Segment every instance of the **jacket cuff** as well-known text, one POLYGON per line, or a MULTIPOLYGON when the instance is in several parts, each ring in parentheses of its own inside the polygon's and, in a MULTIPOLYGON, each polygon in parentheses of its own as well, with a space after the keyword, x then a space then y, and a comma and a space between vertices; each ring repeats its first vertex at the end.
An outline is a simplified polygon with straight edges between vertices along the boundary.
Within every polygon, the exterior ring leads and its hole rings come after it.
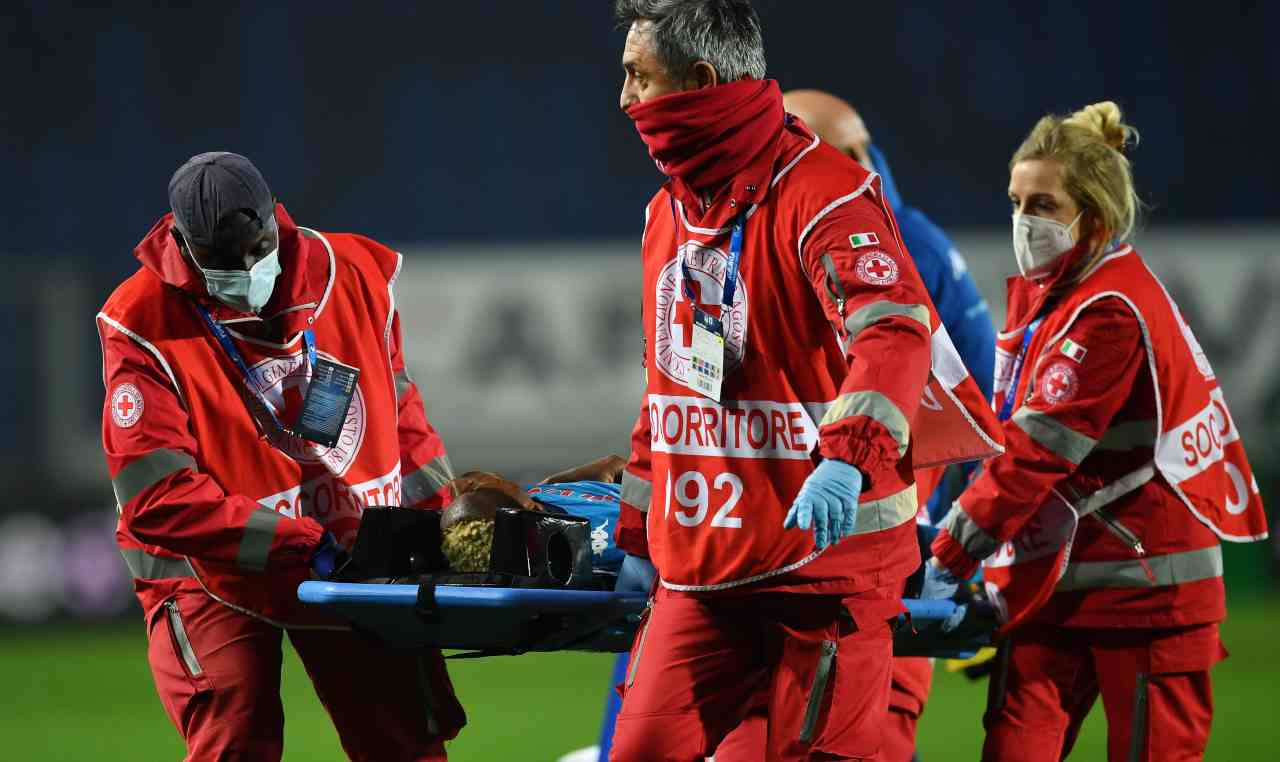
POLYGON ((976 572, 981 562, 968 554, 946 529, 942 529, 931 545, 931 549, 935 558, 955 576, 960 579, 970 579, 976 572))
POLYGON ((885 472, 895 469, 899 459, 896 448, 891 451, 875 441, 868 441, 867 437, 853 436, 843 432, 832 432, 822 436, 819 443, 818 451, 823 458, 841 460, 855 467, 862 473, 864 479, 863 492, 868 491, 885 472))
POLYGON ((305 516, 297 519, 284 518, 278 522, 276 535, 268 565, 274 567, 306 564, 320 543, 325 531, 322 525, 313 518, 305 516))

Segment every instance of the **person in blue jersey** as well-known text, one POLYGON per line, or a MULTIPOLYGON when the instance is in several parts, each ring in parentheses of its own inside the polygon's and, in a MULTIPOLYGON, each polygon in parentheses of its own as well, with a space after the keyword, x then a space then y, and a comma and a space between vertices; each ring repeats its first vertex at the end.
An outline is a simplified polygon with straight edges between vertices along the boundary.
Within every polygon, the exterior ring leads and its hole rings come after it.
POLYGON ((830 143, 870 170, 880 174, 885 195, 897 219, 904 241, 954 344, 985 395, 989 398, 992 392, 995 343, 995 331, 986 302, 968 271, 965 261, 948 236, 921 210, 905 203, 898 189, 885 156, 875 144, 862 119, 850 104, 832 95, 814 90, 795 90, 783 94, 786 111, 799 117, 825 141, 830 143))
MULTIPOLYGON (((964 260, 947 235, 920 210, 904 203, 884 155, 874 144, 869 130, 856 110, 844 100, 817 90, 796 90, 784 94, 785 111, 805 122, 821 139, 880 176, 883 192, 896 217, 904 243, 957 350, 986 398, 991 398, 994 379, 995 331, 986 302, 969 273, 964 260)), ((931 661, 924 658, 895 658, 889 716, 883 725, 880 759, 890 762, 907 762, 914 758, 916 727, 928 696, 932 675, 931 661)), ((934 490, 920 516, 922 547, 927 547, 932 535, 932 526, 945 512, 966 483, 977 463, 950 467, 934 490)), ((757 712, 721 744, 715 756, 719 762, 743 762, 762 759, 764 727, 757 712)))
POLYGON ((551 484, 541 484, 527 489, 529 496, 545 510, 588 519, 590 528, 589 538, 595 575, 617 575, 626 554, 616 546, 614 534, 620 511, 621 484, 616 483, 586 480, 579 480, 551 484))
MULTIPOLYGON (((564 471, 527 490, 494 472, 472 471, 455 478, 447 486, 455 498, 441 515, 442 549, 453 571, 475 572, 488 570, 493 534, 494 515, 499 508, 507 506, 556 514, 566 514, 588 520, 593 572, 601 584, 612 585, 623 564, 625 553, 617 547, 614 535, 619 515, 621 487, 616 474, 611 471, 564 471)), ((626 465, 621 459, 611 455, 606 461, 626 465)))
MULTIPOLYGON (((801 119, 821 138, 881 177, 883 190, 898 222, 902 237, 939 315, 963 361, 985 396, 990 400, 994 380, 995 330, 986 301, 969 273, 964 259, 945 232, 922 211, 904 202, 883 152, 873 143, 872 136, 858 112, 847 102, 831 94, 811 89, 784 92, 784 104, 787 112, 801 119)), ((929 501, 929 514, 934 521, 941 518, 976 466, 976 461, 957 469, 933 493, 929 501)))

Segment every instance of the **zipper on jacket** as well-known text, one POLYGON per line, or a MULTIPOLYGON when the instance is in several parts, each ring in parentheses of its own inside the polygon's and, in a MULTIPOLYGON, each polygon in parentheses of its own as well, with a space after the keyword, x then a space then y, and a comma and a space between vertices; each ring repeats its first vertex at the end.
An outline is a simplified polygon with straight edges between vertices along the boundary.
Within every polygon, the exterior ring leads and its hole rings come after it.
POLYGON ((193 677, 198 677, 204 672, 195 654, 185 629, 176 601, 171 599, 164 603, 173 641, 188 672, 193 677))
POLYGON ((1141 762, 1145 758, 1148 730, 1148 685, 1150 677, 1148 673, 1138 673, 1136 677, 1135 694, 1134 698, 1129 755, 1130 762, 1141 762))
POLYGON ((807 743, 812 741, 826 687, 829 680, 833 662, 837 649, 837 641, 827 640, 822 642, 822 653, 818 663, 808 701, 798 741, 807 743))
POLYGON ((1145 557, 1146 551, 1137 535, 1118 521, 1104 509, 1097 509, 1093 514, 1111 533, 1127 545, 1140 557, 1145 557))
POLYGON ((653 600, 651 597, 646 603, 645 609, 642 615, 643 622, 628 671, 624 686, 626 688, 630 688, 635 680, 642 654, 647 634, 649 623, 649 617, 653 604, 653 600))
POLYGON ((1092 515, 1096 517, 1111 533, 1131 548, 1136 555, 1148 580, 1155 586, 1157 579, 1147 561, 1145 549, 1137 535, 1121 523, 1105 510, 1100 508, 1094 511, 1092 515))
POLYGON ((829 253, 824 253, 821 259, 822 264, 827 276, 827 288, 830 297, 835 304, 838 313, 843 319, 847 295, 839 278, 833 259, 829 253))

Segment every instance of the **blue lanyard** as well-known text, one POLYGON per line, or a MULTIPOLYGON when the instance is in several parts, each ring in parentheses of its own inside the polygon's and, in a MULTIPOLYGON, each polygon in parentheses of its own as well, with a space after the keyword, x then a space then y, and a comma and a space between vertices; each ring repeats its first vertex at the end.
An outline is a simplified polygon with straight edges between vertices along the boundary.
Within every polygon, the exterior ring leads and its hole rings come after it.
MULTIPOLYGON (((288 432, 288 428, 283 425, 263 394, 256 389, 252 383, 252 373, 243 356, 235 345, 229 332, 222 324, 214 320, 208 310, 196 302, 195 307, 227 356, 242 374, 246 389, 255 396, 280 430, 288 432)), ((309 328, 303 331, 303 338, 306 351, 306 356, 310 369, 317 365, 317 352, 313 330, 309 328)))
POLYGON ((1020 351, 1015 360, 1010 385, 1006 391, 1004 402, 998 414, 998 420, 1006 422, 1012 415, 1021 374, 1031 339, 1035 332, 1042 322, 1042 318, 1036 318, 1025 329, 1020 351))
MULTIPOLYGON (((732 306, 736 290, 743 247, 743 239, 746 216, 745 210, 736 216, 732 225, 729 252, 721 303, 722 309, 721 319, 732 306)), ((696 309, 697 305, 690 284, 693 278, 683 258, 681 262, 682 274, 682 289, 691 306, 696 309)), ((674 198, 671 202, 673 221, 677 223, 674 198)))

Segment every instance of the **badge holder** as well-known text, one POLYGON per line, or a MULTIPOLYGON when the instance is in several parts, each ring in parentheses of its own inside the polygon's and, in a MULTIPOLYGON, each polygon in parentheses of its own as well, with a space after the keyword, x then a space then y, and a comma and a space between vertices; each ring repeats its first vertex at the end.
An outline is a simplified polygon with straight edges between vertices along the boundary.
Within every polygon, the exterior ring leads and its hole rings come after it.
POLYGON ((686 386, 716 402, 720 402, 725 373, 725 334, 723 317, 732 309, 741 260, 745 213, 741 213, 734 221, 731 234, 729 258, 721 300, 721 318, 714 317, 699 307, 689 285, 692 277, 685 262, 681 262, 683 291, 691 306, 693 315, 691 358, 686 386))
POLYGON ((250 415, 261 432, 266 424, 254 410, 260 410, 278 432, 296 435, 316 444, 331 448, 337 444, 350 405, 355 393, 360 369, 318 356, 314 334, 310 328, 302 332, 307 360, 312 373, 297 425, 291 429, 281 422, 261 392, 256 391, 251 385, 252 371, 232 340, 227 328, 216 321, 205 307, 193 301, 196 309, 228 358, 241 373, 246 391, 249 395, 250 415))
POLYGON ((347 413, 356 389, 356 385, 360 372, 357 368, 320 357, 316 364, 294 432, 311 442, 330 448, 337 444, 347 413))
POLYGON ((690 370, 690 385, 694 390, 715 401, 720 401, 724 372, 724 339, 723 322, 694 306, 694 314, 690 370))

